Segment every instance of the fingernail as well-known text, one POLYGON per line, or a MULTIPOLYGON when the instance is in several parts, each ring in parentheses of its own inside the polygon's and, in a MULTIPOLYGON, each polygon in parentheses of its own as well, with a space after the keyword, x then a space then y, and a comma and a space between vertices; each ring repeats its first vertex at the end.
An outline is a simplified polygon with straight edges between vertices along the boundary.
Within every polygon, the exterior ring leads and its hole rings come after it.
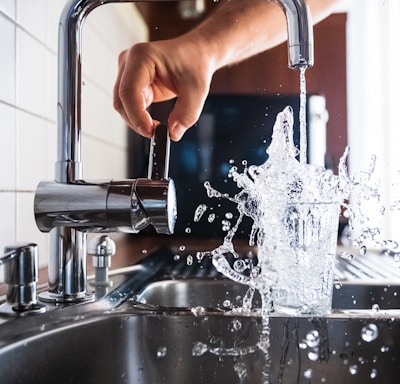
POLYGON ((184 126, 178 123, 174 123, 170 128, 170 136, 171 140, 175 141, 179 141, 182 137, 184 134, 186 130, 184 126))

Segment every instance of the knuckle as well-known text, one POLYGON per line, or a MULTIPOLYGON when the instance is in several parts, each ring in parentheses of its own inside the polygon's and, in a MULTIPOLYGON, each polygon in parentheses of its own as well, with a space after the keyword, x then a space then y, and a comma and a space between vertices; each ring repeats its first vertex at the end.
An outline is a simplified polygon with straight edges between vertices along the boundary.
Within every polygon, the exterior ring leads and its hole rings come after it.
POLYGON ((113 108, 118 112, 122 112, 123 110, 121 101, 117 98, 114 98, 113 103, 113 108))

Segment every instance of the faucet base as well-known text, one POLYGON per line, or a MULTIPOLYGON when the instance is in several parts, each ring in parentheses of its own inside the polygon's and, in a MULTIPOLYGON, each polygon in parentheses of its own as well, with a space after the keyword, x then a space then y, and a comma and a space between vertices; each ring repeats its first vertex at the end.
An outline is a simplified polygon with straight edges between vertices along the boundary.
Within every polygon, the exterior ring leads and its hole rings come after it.
POLYGON ((95 293, 87 292, 74 295, 56 294, 49 291, 46 291, 39 294, 40 301, 48 303, 59 304, 63 303, 67 304, 87 302, 95 300, 95 293))
POLYGON ((39 303, 35 303, 25 307, 22 307, 14 306, 6 302, 0 305, 0 314, 5 316, 16 317, 21 317, 25 316, 41 314, 46 312, 46 306, 39 303))

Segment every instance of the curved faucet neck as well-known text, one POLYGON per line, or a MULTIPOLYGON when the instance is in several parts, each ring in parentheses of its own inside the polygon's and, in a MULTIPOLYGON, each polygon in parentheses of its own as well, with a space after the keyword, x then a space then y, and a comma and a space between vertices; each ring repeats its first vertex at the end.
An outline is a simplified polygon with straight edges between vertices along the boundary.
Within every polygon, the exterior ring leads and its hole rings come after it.
POLYGON ((70 0, 66 5, 61 15, 59 26, 58 57, 58 151, 55 176, 56 181, 64 183, 82 179, 81 148, 81 85, 82 81, 81 66, 82 34, 82 29, 83 23, 90 12, 99 6, 107 3, 128 2, 128 0, 70 0))
POLYGON ((275 0, 280 4, 284 12, 287 21, 288 41, 288 64, 290 68, 301 68, 313 66, 314 63, 313 30, 312 20, 310 12, 305 0, 275 0))

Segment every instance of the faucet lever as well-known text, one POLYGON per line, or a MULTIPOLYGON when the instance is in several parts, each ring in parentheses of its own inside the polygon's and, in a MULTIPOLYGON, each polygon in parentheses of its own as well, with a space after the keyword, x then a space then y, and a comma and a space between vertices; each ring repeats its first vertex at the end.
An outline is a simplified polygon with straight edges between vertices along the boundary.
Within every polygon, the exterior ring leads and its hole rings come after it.
POLYGON ((170 150, 170 139, 167 125, 161 124, 155 128, 154 134, 151 140, 149 158, 148 175, 148 179, 138 179, 135 188, 137 198, 147 217, 158 234, 173 234, 177 214, 176 199, 176 193, 174 181, 168 177, 170 150))
POLYGON ((167 125, 161 124, 156 127, 151 141, 149 158, 148 173, 148 178, 156 180, 161 179, 168 179, 169 164, 170 150, 170 139, 167 125))

